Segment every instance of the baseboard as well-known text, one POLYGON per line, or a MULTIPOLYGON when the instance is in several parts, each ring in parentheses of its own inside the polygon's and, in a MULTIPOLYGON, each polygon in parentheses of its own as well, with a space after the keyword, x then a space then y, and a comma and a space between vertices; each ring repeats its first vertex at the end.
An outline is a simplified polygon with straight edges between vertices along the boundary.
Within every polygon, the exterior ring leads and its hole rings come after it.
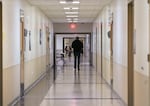
POLYGON ((20 96, 19 96, 15 98, 12 102, 7 105, 10 106, 14 106, 19 100, 20 102, 21 97, 20 99, 20 96))
MULTIPOLYGON (((34 88, 46 75, 46 73, 50 70, 46 70, 42 75, 41 73, 41 76, 35 81, 26 89, 25 88, 24 95, 26 95, 30 92, 28 91, 31 91, 33 87, 34 88)), ((13 101, 8 104, 8 106, 14 106, 17 102, 21 100, 21 98, 18 94, 18 98, 17 96, 13 101)), ((53 66, 54 65, 50 66, 50 69, 54 68, 53 67, 53 66)))
POLYGON ((121 96, 120 98, 120 96, 112 87, 105 79, 106 78, 103 78, 106 83, 112 90, 116 96, 120 99, 123 104, 121 105, 126 106, 128 106, 124 100, 123 100, 121 96))
POLYGON ((46 71, 34 82, 26 89, 25 88, 24 95, 28 94, 29 91, 31 91, 31 89, 35 87, 46 75, 46 71))

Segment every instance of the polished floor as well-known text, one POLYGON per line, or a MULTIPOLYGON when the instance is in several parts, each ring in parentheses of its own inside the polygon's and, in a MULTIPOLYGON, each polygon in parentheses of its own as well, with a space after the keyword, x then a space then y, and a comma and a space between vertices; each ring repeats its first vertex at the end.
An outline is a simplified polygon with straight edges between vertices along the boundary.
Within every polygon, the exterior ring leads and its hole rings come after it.
POLYGON ((102 80, 99 74, 98 74, 96 70, 88 65, 81 65, 81 67, 80 71, 74 71, 72 65, 68 66, 69 65, 61 65, 57 67, 57 77, 54 83, 52 80, 52 76, 51 72, 48 72, 45 78, 35 87, 18 103, 14 106, 124 106, 122 103, 120 98, 116 96, 112 90, 103 79, 102 80))

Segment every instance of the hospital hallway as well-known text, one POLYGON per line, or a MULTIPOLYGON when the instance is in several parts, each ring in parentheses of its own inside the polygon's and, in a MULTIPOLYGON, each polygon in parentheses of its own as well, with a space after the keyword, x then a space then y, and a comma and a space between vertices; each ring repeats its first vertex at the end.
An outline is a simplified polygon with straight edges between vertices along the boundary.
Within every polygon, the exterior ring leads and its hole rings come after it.
POLYGON ((0 106, 150 106, 150 0, 0 0, 0 106), (80 68, 76 62, 78 62, 78 58, 80 58, 80 68))
MULTIPOLYGON (((124 105, 121 100, 112 89, 106 82, 105 80, 100 77, 101 75, 97 73, 97 71, 92 67, 86 64, 89 63, 83 59, 81 64, 80 71, 76 70, 76 72, 73 68, 73 64, 70 64, 70 62, 69 58, 65 58, 66 62, 64 66, 60 60, 59 64, 57 66, 57 75, 56 79, 54 83, 50 82, 50 72, 47 72, 47 74, 25 97, 15 105, 13 106, 124 106, 124 105)), ((71 58, 71 61, 73 61, 73 58, 71 58)))

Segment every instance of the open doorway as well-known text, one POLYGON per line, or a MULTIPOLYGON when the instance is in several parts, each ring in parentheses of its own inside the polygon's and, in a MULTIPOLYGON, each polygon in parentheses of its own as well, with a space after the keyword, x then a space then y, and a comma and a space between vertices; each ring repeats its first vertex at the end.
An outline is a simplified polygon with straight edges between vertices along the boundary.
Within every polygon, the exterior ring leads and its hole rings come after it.
MULTIPOLYGON (((64 66, 69 66, 73 67, 74 63, 74 62, 73 59, 74 61, 73 51, 72 47, 71 47, 72 43, 78 35, 80 41, 83 42, 83 55, 81 54, 82 55, 80 59, 81 60, 81 64, 80 64, 81 66, 86 65, 90 65, 91 59, 90 57, 92 57, 91 54, 91 34, 89 33, 76 33, 78 34, 70 33, 59 33, 54 35, 56 36, 54 37, 55 41, 54 41, 55 43, 54 44, 55 48, 54 46, 55 50, 54 49, 55 53, 54 51, 55 58, 54 56, 55 59, 54 60, 55 65, 54 63, 55 67, 57 64, 59 67, 59 63, 64 66), (66 47, 68 51, 69 50, 70 46, 72 50, 71 49, 72 53, 70 58, 69 55, 70 54, 66 53, 65 49, 66 47), (63 55, 63 59, 62 57, 63 55)), ((55 77, 56 75, 56 69, 54 73, 55 77)))
POLYGON ((24 55, 25 45, 24 42, 25 44, 24 33, 24 11, 22 10, 20 10, 20 96, 23 97, 24 95, 24 55))
POLYGON ((0 106, 3 106, 3 66, 2 61, 3 61, 2 57, 3 59, 2 54, 2 2, 0 2, 0 106))
POLYGON ((128 5, 128 106, 134 106, 134 49, 135 49, 133 45, 134 41, 134 3, 132 2, 131 1, 128 5))
POLYGON ((70 35, 66 34, 57 34, 56 37, 56 65, 58 65, 61 60, 62 54, 63 54, 65 62, 64 62, 65 64, 63 65, 67 65, 72 66, 73 64, 73 50, 71 46, 72 46, 72 42, 75 40, 76 36, 79 36, 79 40, 82 42, 84 47, 83 48, 83 53, 82 57, 84 58, 81 58, 81 64, 84 65, 89 65, 90 63, 90 35, 88 34, 68 34, 70 35), (71 50, 71 55, 69 51, 71 50))

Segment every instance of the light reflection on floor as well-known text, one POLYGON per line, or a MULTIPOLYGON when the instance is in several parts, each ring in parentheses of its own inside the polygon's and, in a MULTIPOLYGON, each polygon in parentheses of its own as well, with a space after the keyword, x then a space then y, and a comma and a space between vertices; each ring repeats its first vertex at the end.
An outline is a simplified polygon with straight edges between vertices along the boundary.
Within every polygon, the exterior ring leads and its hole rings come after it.
POLYGON ((21 101, 17 104, 14 106, 124 106, 121 102, 120 98, 117 97, 111 89, 105 82, 104 80, 100 78, 100 74, 93 68, 88 65, 84 65, 82 62, 81 68, 79 72, 77 70, 76 73, 73 69, 72 63, 70 61, 66 61, 65 65, 60 64, 57 68, 57 78, 55 82, 56 83, 52 83, 52 75, 51 73, 47 73, 46 77, 34 88, 25 96, 22 102, 21 101), (67 63, 71 63, 70 65, 67 65, 67 63))

